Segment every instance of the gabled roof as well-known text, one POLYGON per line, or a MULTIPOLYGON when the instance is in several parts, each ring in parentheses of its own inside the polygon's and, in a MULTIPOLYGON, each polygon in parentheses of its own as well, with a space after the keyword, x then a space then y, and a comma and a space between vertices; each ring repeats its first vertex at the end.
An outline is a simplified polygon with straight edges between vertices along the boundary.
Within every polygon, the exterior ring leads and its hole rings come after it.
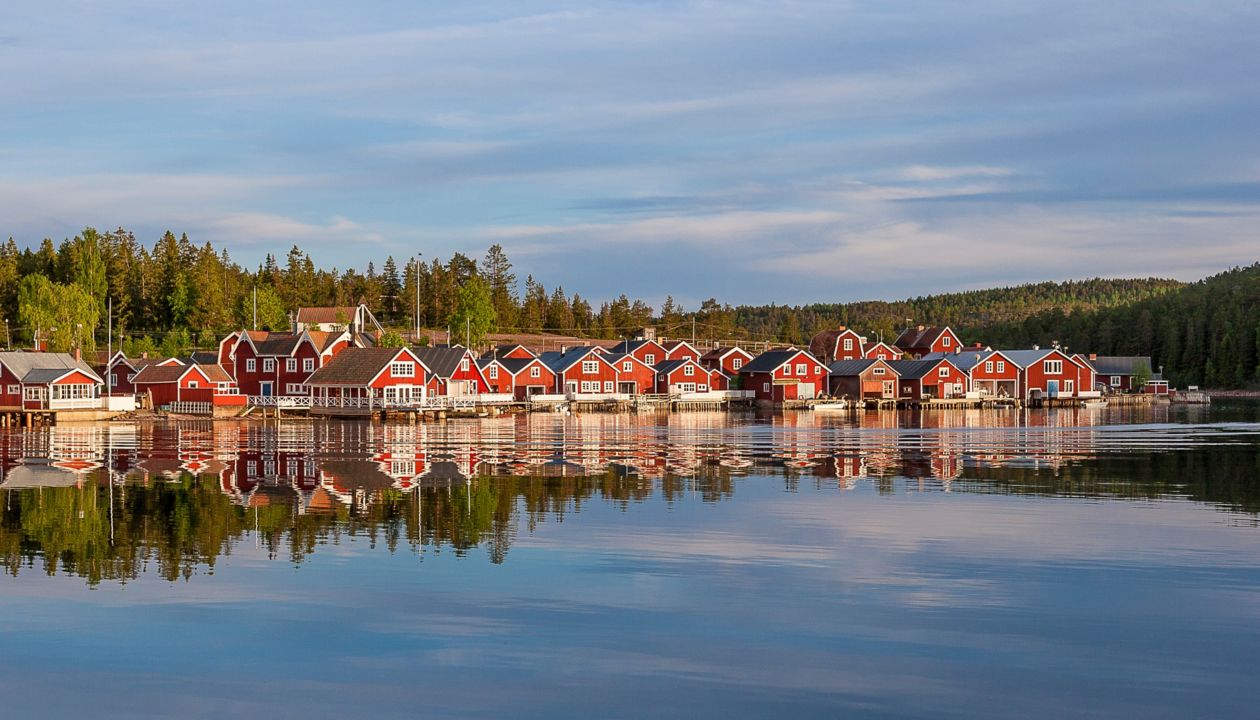
POLYGON ((547 368, 546 364, 537 358, 501 358, 496 361, 509 372, 513 376, 518 375, 531 365, 537 363, 547 368))
POLYGON ((322 353, 338 341, 347 336, 345 332, 329 332, 314 330, 307 330, 306 333, 317 350, 322 353))
POLYGON ((655 370, 658 374, 667 375, 679 368, 689 364, 695 365, 700 369, 702 373, 708 374, 709 370, 701 366, 690 358, 682 358, 678 359, 672 359, 659 363, 655 366, 655 370))
MULTIPOLYGON (((362 348, 352 347, 342 351, 326 364, 313 372, 306 384, 319 385, 365 386, 369 384, 402 353, 414 354, 406 348, 362 348)), ((428 366, 421 360, 422 365, 428 366)))
POLYGON ((822 365, 813 355, 798 349, 788 349, 784 350, 772 350, 764 352, 742 367, 740 373, 753 373, 772 372, 800 355, 804 356, 817 364, 822 365))
MULTIPOLYGON (((868 359, 855 359, 835 361, 829 367, 829 375, 834 376, 846 377, 853 376, 857 376, 863 373, 872 366, 880 363, 889 364, 887 361, 882 361, 878 358, 872 358, 868 359)), ((894 367, 893 374, 899 375, 894 367)))
POLYGON ((928 326, 918 326, 914 328, 908 328, 901 333, 893 344, 899 348, 918 349, 930 347, 937 339, 949 329, 948 327, 928 326))
POLYGON ((956 367, 964 372, 969 373, 977 365, 996 351, 988 350, 966 350, 962 352, 935 352, 924 354, 920 359, 925 360, 936 360, 947 359, 956 367))
POLYGON ((1094 368, 1095 372, 1101 375, 1137 375, 1140 370, 1148 375, 1152 374, 1151 358, 1146 356, 1099 356, 1092 359, 1085 357, 1078 358, 1094 368))
POLYGON ((953 365, 951 358, 938 358, 936 359, 900 360, 888 361, 889 366, 897 372, 900 378, 916 380, 923 378, 943 362, 953 365))
POLYGON ((835 329, 825 330, 814 335, 809 344, 810 351, 816 355, 822 356, 830 353, 835 350, 839 339, 847 335, 853 335, 860 343, 864 343, 865 339, 851 328, 841 326, 835 329))
POLYGON ((626 354, 631 353, 647 345, 652 344, 665 349, 662 344, 650 339, 637 339, 633 340, 624 340, 609 348, 610 352, 617 354, 626 354))
POLYGON ((1070 360, 1072 358, 1055 347, 1046 348, 1015 350, 1005 350, 999 351, 1009 360, 1022 368, 1026 368, 1042 360, 1048 356, 1057 352, 1070 360))
POLYGON ((532 356, 537 356, 534 352, 522 344, 518 343, 516 344, 502 344, 496 345, 488 351, 482 355, 482 358, 501 358, 519 348, 526 351, 532 356))
POLYGON ((261 331, 250 331, 242 332, 241 342, 250 342, 259 356, 290 356, 294 354, 298 346, 306 335, 301 333, 261 331))
POLYGON ((70 353, 58 353, 5 351, 0 353, 0 363, 9 369, 11 373, 23 383, 44 384, 55 381, 76 370, 100 383, 104 383, 99 375, 81 360, 77 360, 70 353))
POLYGON ((451 346, 443 345, 413 348, 414 353, 429 370, 432 375, 445 380, 450 379, 459 369, 461 361, 469 354, 468 348, 458 345, 451 346))
POLYGON ((752 357, 751 353, 738 346, 716 347, 703 354, 700 358, 701 361, 720 361, 732 353, 737 352, 741 353, 751 359, 752 357))
MULTIPOLYGON (((164 365, 150 364, 139 370, 133 379, 133 384, 151 384, 179 382, 185 375, 191 372, 199 372, 208 382, 220 382, 211 379, 205 369, 198 365, 164 365)), ((221 382, 231 382, 229 378, 221 382)))
POLYGON ((650 368, 653 367, 648 365, 643 361, 628 353, 610 353, 602 355, 604 360, 615 366, 626 361, 631 361, 639 365, 650 368))
POLYGON ((548 367, 558 374, 562 373, 581 361, 591 356, 605 362, 607 361, 600 353, 596 352, 596 346, 582 346, 575 348, 570 348, 563 352, 545 352, 540 358, 548 367))
POLYGON ((698 354, 698 352, 693 345, 684 340, 670 340, 668 341, 657 343, 668 352, 671 352, 677 348, 685 346, 698 354))
POLYGON ((218 356, 217 352, 211 351, 194 351, 186 358, 179 360, 185 364, 218 364, 218 356))
POLYGON ((196 366, 206 377, 210 382, 221 383, 233 383, 234 379, 218 363, 198 363, 196 366))

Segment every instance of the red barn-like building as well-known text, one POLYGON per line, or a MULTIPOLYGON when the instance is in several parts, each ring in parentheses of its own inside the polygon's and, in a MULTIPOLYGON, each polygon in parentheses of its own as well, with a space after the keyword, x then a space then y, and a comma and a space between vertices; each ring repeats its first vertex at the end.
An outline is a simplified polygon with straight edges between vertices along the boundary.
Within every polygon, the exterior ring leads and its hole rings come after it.
POLYGON ((951 353, 961 347, 961 342, 955 333, 948 327, 926 327, 921 325, 914 328, 908 328, 899 335, 894 345, 911 359, 920 359, 932 352, 951 353))

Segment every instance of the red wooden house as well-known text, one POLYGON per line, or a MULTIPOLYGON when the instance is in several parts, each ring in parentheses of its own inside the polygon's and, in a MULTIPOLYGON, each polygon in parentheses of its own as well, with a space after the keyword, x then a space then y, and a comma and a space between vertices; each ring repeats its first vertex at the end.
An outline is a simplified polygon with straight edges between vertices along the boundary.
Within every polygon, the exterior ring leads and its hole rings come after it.
POLYGON ((504 364, 504 359, 484 356, 476 362, 482 374, 485 379, 490 393, 500 393, 509 394, 514 393, 514 377, 504 364))
POLYGON ((955 333, 948 327, 926 327, 921 325, 914 328, 908 328, 899 335, 894 345, 911 359, 920 359, 927 354, 935 352, 951 353, 961 347, 961 342, 955 333))
POLYGON ((972 388, 985 396, 1019 398, 1020 392, 1021 367, 1000 351, 991 350, 978 353, 961 352, 961 357, 970 357, 968 371, 971 378, 972 388))
POLYGON ((375 348, 349 348, 341 352, 327 364, 314 372, 307 381, 313 402, 312 412, 319 407, 335 406, 338 401, 380 400, 385 406, 419 404, 425 399, 430 372, 426 364, 413 350, 406 348, 375 348))
POLYGON ((530 358, 509 358, 498 362, 512 375, 513 392, 517 400, 526 400, 530 395, 554 392, 556 385, 556 375, 540 358, 532 357, 530 358))
POLYGON ((1002 351, 1003 355, 1019 366, 1021 370, 1020 398, 1024 399, 1041 398, 1070 398, 1079 397, 1081 393, 1093 394, 1094 372, 1085 362, 1078 360, 1055 348, 1044 349, 1036 347, 1028 350, 1012 350, 1002 351))
POLYGON ((1101 356, 1095 355, 1081 356, 1074 356, 1078 363, 1086 365, 1094 370, 1097 383, 1105 387, 1111 392, 1148 392, 1158 394, 1167 394, 1169 385, 1162 379, 1162 373, 1153 372, 1150 356, 1101 356), (1136 379, 1140 376, 1145 376, 1147 381, 1144 387, 1137 387, 1136 379))
POLYGON ((698 362, 701 354, 691 345, 685 341, 681 340, 670 340, 660 344, 665 351, 665 360, 676 360, 686 358, 698 362))
POLYGON ((865 348, 863 357, 869 359, 881 359, 887 361, 898 360, 903 358, 903 353, 896 348, 883 342, 879 342, 872 344, 868 344, 865 348))
POLYGON ((829 366, 830 395, 865 400, 893 400, 899 398, 899 377, 897 373, 887 361, 878 358, 842 360, 834 362, 829 366))
POLYGON ((653 367, 657 364, 667 359, 667 350, 653 339, 638 339, 636 340, 625 340, 612 347, 608 353, 615 355, 628 354, 633 356, 638 360, 649 367, 653 367))
POLYGON ((741 369, 742 386, 744 390, 752 390, 758 400, 773 402, 818 397, 826 392, 828 377, 827 367, 806 351, 796 349, 767 351, 756 357, 741 369))
POLYGON ((690 358, 675 359, 658 364, 655 369, 655 392, 661 394, 675 394, 727 389, 726 376, 719 371, 706 368, 690 358))
POLYGON ((570 348, 560 353, 546 352, 540 357, 551 369, 555 375, 556 382, 555 393, 599 393, 608 394, 615 393, 619 376, 617 368, 608 362, 605 354, 598 353, 594 347, 585 346, 576 348, 570 348))
POLYGON ((738 346, 714 348, 700 357, 700 364, 711 370, 717 370, 723 373, 730 379, 737 378, 743 367, 753 360, 752 355, 738 346))
POLYGON ((653 391, 656 373, 655 369, 631 354, 606 354, 602 357, 616 368, 618 373, 617 392, 628 394, 641 394, 653 391))
POLYGON ((139 358, 128 358, 119 350, 109 361, 105 369, 108 392, 114 395, 130 395, 135 394, 132 380, 139 371, 150 365, 158 365, 162 366, 183 364, 181 360, 174 358, 153 358, 143 355, 139 358))
POLYGON ((240 394, 234 381, 223 369, 216 365, 183 365, 175 364, 165 365, 151 364, 141 369, 134 377, 133 384, 135 395, 152 398, 151 408, 160 408, 171 403, 182 402, 208 403, 212 407, 243 407, 247 398, 240 394))
POLYGON ((887 364, 899 375, 899 395, 904 398, 916 400, 926 398, 945 399, 964 396, 970 386, 968 376, 948 358, 934 359, 906 360, 891 361, 887 364))
POLYGON ((27 352, 0 352, 0 407, 30 409, 87 409, 99 406, 102 380, 88 365, 78 358, 67 353, 27 352))
POLYGON ((490 384, 477 363, 475 355, 469 349, 459 345, 450 346, 440 345, 413 349, 415 356, 420 359, 429 371, 427 387, 429 396, 444 396, 461 397, 490 392, 490 384))
POLYGON ((838 328, 817 333, 811 340, 809 347, 810 352, 825 363, 829 363, 840 360, 863 359, 866 339, 851 329, 841 325, 838 328))
POLYGON ((327 363, 340 352, 352 346, 351 337, 347 332, 335 333, 316 331, 304 331, 300 333, 280 333, 264 331, 238 331, 229 335, 220 342, 218 354, 220 366, 234 378, 241 392, 248 396, 304 396, 308 394, 304 383, 313 372, 327 363))

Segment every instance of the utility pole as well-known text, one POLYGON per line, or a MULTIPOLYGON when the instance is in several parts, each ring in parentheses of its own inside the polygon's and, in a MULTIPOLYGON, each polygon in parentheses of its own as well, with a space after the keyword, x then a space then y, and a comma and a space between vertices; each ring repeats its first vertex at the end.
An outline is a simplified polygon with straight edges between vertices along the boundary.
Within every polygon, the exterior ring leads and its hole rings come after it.
MULTIPOLYGON (((112 296, 108 300, 107 323, 107 346, 106 379, 107 395, 112 394, 112 373, 109 372, 109 364, 112 359, 112 296)), ((111 506, 111 533, 112 531, 112 504, 111 506)), ((111 489, 112 487, 112 475, 111 477, 111 489)))
POLYGON ((693 313, 692 322, 691 344, 694 347, 696 340, 696 319, 693 313))
POLYGON ((415 309, 414 313, 415 329, 414 342, 419 342, 420 332, 420 318, 419 314, 420 296, 419 256, 413 256, 413 266, 415 290, 415 309))
POLYGON ((257 331, 257 285, 255 280, 253 291, 253 321, 252 323, 254 331, 257 331))

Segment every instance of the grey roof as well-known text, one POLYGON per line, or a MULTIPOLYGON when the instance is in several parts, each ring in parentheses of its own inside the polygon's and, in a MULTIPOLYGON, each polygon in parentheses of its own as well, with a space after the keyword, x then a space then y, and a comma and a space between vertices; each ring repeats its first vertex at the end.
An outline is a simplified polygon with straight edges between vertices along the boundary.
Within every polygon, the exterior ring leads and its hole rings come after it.
POLYGON ((444 379, 450 379, 459 368, 460 363, 467 353, 467 348, 457 345, 453 346, 440 345, 413 349, 416 355, 430 371, 434 376, 444 379))
POLYGON ((1022 368, 1026 368, 1055 352, 1055 348, 1041 348, 1039 349, 1007 350, 1002 350, 1001 354, 1014 363, 1022 368))
POLYGON ((307 381, 308 384, 361 386, 368 384, 404 350, 399 348, 359 348, 351 347, 340 352, 327 364, 313 372, 307 381))
POLYGON ((921 379, 939 365, 943 360, 950 361, 950 358, 936 358, 938 359, 902 360, 895 360, 888 363, 901 378, 906 379, 921 379))
POLYGON ((598 353, 593 353, 595 346, 580 346, 574 348, 570 348, 563 352, 545 352, 539 358, 551 369, 558 374, 563 372, 592 354, 603 359, 598 353))
POLYGON ((842 377, 858 376, 880 361, 877 359, 855 359, 835 361, 829 367, 829 375, 842 377))
POLYGON ((186 358, 180 360, 186 364, 194 364, 201 365, 218 363, 218 354, 213 351, 195 351, 186 358))
POLYGON ((731 345, 733 346, 718 347, 711 349, 702 355, 700 359, 703 361, 707 360, 712 361, 720 360, 732 352, 737 351, 751 358, 751 354, 739 346, 731 345))
POLYGON ((742 367, 740 373, 750 373, 771 372, 791 360, 799 354, 804 355, 812 360, 818 361, 807 352, 796 349, 789 350, 773 350, 764 352, 742 367))
POLYGON ((7 367, 14 376, 24 383, 40 384, 54 381, 72 370, 78 370, 99 383, 104 383, 99 375, 81 360, 76 360, 70 353, 57 353, 6 351, 0 353, 0 363, 7 367))
POLYGON ((660 345, 653 340, 643 339, 638 339, 634 340, 623 340, 610 348, 611 353, 625 354, 630 353, 648 344, 653 343, 660 345))
MULTIPOLYGON (((655 366, 655 371, 659 374, 668 374, 674 371, 674 370, 687 364, 697 364, 688 357, 663 361, 655 366)), ((708 370, 701 367, 701 370, 707 374, 708 370)))
POLYGON ((519 374, 532 364, 539 360, 536 358, 504 358, 498 360, 499 364, 503 366, 508 372, 514 376, 519 374))
POLYGON ((1151 358, 1146 356, 1099 356, 1088 361, 1099 375, 1137 375, 1139 370, 1148 374, 1152 374, 1151 358))
POLYGON ((942 334, 950 328, 937 326, 919 326, 914 328, 908 328, 901 332, 893 344, 898 348, 909 349, 918 349, 928 347, 942 334))
POLYGON ((920 359, 925 360, 934 360, 947 359, 954 365, 964 372, 969 373, 977 365, 995 352, 991 350, 976 350, 972 349, 961 352, 954 352, 950 353, 936 352, 924 354, 920 359))
POLYGON ((500 344, 496 345, 490 350, 483 354, 481 358, 497 358, 507 354, 518 348, 523 349, 532 355, 536 355, 531 349, 520 343, 513 344, 500 344))

